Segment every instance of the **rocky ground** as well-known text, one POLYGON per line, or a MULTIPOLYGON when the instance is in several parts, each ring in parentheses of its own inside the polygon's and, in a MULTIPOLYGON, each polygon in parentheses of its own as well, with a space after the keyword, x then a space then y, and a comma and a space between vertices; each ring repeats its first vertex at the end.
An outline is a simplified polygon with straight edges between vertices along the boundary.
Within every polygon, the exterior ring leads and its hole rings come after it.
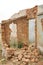
POLYGON ((11 51, 10 53, 8 49, 7 49, 9 53, 8 58, 9 59, 5 60, 3 59, 0 63, 0 65, 43 65, 43 57, 40 53, 39 49, 35 49, 33 45, 28 46, 30 47, 26 47, 19 49, 15 49, 13 53, 13 55, 11 51), (11 54, 11 55, 10 56, 10 54, 11 54))

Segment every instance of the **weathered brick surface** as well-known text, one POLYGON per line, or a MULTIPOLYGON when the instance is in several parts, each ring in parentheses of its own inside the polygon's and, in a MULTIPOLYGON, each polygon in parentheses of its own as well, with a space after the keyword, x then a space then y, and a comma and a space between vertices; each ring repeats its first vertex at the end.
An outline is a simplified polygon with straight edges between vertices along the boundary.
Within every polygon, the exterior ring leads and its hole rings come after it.
POLYGON ((26 18, 21 19, 17 20, 18 24, 17 22, 17 31, 18 37, 18 41, 23 41, 23 43, 28 43, 28 20, 27 22, 26 18))
POLYGON ((29 19, 36 18, 37 10, 38 12, 38 7, 36 5, 36 7, 29 9, 27 9, 26 13, 27 11, 27 19, 29 19))

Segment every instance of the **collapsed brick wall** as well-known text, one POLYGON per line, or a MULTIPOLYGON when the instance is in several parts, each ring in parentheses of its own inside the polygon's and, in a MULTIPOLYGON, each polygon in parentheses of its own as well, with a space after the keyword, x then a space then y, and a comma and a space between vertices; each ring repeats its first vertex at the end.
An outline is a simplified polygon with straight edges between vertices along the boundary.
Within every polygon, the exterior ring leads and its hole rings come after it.
MULTIPOLYGON (((9 43, 11 31, 9 27, 9 26, 12 22, 17 24, 17 35, 18 41, 24 41, 22 42, 27 44, 26 45, 29 43, 29 38, 28 40, 29 33, 28 32, 29 28, 27 27, 29 27, 28 23, 29 25, 28 20, 34 18, 35 18, 35 48, 37 48, 37 7, 36 7, 32 9, 30 9, 30 13, 28 9, 27 11, 27 13, 26 17, 19 18, 15 20, 6 20, 9 22, 3 21, 1 25, 2 31, 2 38, 3 44, 6 44, 8 45, 8 47, 11 45, 9 43), (5 22, 6 22, 6 23, 5 24, 5 22)), ((6 47, 4 45, 2 46, 6 47)), ((9 49, 10 49, 11 48, 9 48, 9 49)), ((24 44, 24 45, 25 45, 25 44, 24 44)))
MULTIPOLYGON (((37 8, 38 10, 37 5, 36 7, 29 9, 26 10, 26 17, 18 18, 16 20, 7 20, 2 22, 3 23, 3 22, 7 22, 8 21, 8 23, 7 23, 2 24, 2 32, 3 30, 2 35, 3 44, 4 42, 8 44, 9 44, 9 42, 11 31, 9 27, 9 26, 12 22, 13 21, 13 23, 16 23, 17 25, 17 33, 18 41, 22 41, 27 44, 28 42, 29 44, 29 38, 28 40, 29 33, 28 32, 29 28, 27 27, 29 27, 28 23, 29 25, 28 20, 34 18, 35 18, 35 21, 37 17, 37 8)), ((36 20, 35 23, 35 44, 37 44, 37 22, 36 20)), ((19 15, 19 14, 18 13, 18 15, 19 15)))

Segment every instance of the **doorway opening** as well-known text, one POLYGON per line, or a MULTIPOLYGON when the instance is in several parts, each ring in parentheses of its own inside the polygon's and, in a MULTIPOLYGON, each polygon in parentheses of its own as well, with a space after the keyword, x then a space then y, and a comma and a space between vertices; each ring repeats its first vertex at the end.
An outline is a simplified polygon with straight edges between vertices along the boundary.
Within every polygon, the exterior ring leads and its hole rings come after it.
POLYGON ((9 27, 10 27, 11 31, 10 40, 10 46, 14 48, 17 47, 17 25, 13 23, 11 23, 9 27))
POLYGON ((29 22, 29 26, 28 29, 29 27, 28 33, 29 31, 29 37, 28 35, 29 41, 29 43, 35 43, 35 19, 30 19, 29 22))

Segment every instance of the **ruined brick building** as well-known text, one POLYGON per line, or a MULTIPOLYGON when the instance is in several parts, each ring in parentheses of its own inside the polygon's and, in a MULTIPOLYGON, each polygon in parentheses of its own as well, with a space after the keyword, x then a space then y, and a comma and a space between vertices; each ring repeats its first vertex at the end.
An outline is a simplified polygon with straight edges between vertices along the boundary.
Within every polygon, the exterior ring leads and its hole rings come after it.
MULTIPOLYGON (((43 30, 43 6, 35 6, 36 7, 30 8, 30 9, 25 9, 25 10, 23 10, 18 13, 17 13, 12 16, 11 16, 11 18, 8 19, 8 20, 4 20, 2 21, 1 28, 2 29, 2 41, 3 41, 3 45, 6 43, 7 45, 10 46, 9 41, 10 40, 10 34, 11 34, 11 31, 9 27, 9 25, 13 23, 16 24, 17 27, 17 39, 18 39, 18 43, 19 41, 23 40, 23 43, 29 44, 29 32, 28 31, 29 31, 29 23, 30 21, 29 20, 33 19, 33 20, 35 20, 35 48, 37 48, 37 46, 39 43, 42 43, 42 38, 41 39, 39 38, 41 34, 39 32, 40 31, 40 28, 39 25, 41 26, 42 25, 42 28, 41 31, 43 30), (41 25, 40 25, 39 21, 40 22, 40 19, 41 19, 41 25), (42 16, 40 17, 40 16, 42 16), (39 25, 38 25, 39 24, 39 25)), ((24 45, 25 45, 25 44, 24 45)))

